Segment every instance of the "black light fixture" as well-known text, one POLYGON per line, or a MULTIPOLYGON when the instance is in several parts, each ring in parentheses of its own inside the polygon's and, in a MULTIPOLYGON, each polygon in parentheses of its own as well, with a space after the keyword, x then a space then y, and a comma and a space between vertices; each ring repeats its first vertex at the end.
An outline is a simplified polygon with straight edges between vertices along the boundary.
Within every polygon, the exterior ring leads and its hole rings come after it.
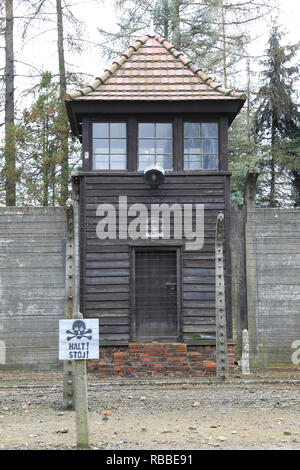
POLYGON ((165 173, 164 169, 158 166, 152 166, 154 167, 149 167, 144 170, 144 180, 146 184, 150 186, 150 188, 156 188, 164 182, 164 175, 165 173))

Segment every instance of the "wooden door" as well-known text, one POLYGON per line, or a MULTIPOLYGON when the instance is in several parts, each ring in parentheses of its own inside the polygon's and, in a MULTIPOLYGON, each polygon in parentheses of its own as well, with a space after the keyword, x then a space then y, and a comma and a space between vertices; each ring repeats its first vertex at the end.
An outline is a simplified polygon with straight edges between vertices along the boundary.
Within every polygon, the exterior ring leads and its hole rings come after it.
POLYGON ((135 251, 135 337, 136 341, 150 342, 153 341, 176 341, 178 333, 177 322, 177 255, 176 250, 166 250, 144 249, 135 251))

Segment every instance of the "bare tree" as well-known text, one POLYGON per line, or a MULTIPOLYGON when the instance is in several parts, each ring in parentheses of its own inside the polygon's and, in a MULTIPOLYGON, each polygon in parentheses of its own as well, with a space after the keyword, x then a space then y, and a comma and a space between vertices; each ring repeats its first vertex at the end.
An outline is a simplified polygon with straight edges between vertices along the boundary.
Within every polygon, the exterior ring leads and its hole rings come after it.
POLYGON ((61 148, 61 191, 60 204, 65 206, 68 196, 68 133, 68 129, 66 113, 64 106, 64 98, 66 94, 66 75, 65 68, 64 45, 63 22, 62 4, 61 0, 56 0, 57 29, 57 48, 58 52, 59 74, 60 96, 62 117, 64 116, 63 120, 65 120, 60 136, 61 148))
POLYGON ((73 14, 72 8, 77 2, 64 0, 23 0, 15 2, 11 0, 0 0, 1 17, 0 32, 3 36, 5 53, 5 71, 3 83, 5 91, 5 115, 4 122, 5 126, 4 159, 3 173, 5 182, 4 186, 7 205, 16 205, 16 187, 18 188, 17 174, 21 167, 18 163, 18 149, 15 142, 16 123, 23 117, 17 110, 19 100, 25 97, 27 102, 29 96, 34 96, 38 91, 44 70, 41 64, 36 67, 31 63, 25 63, 21 58, 22 49, 29 46, 31 41, 50 31, 56 32, 52 35, 57 53, 58 74, 52 76, 58 78, 59 88, 59 94, 57 98, 60 103, 61 117, 61 125, 57 137, 59 143, 58 164, 60 168, 60 194, 59 203, 65 206, 68 196, 69 164, 73 165, 76 158, 68 147, 75 149, 69 139, 69 128, 67 116, 64 104, 64 100, 66 93, 67 83, 81 87, 84 74, 73 73, 66 70, 65 50, 78 53, 82 48, 84 41, 81 34, 83 30, 82 22, 73 14), (17 94, 14 91, 17 83, 19 66, 25 66, 29 69, 21 77, 28 79, 30 86, 17 94), (18 45, 18 37, 21 41, 20 51, 14 44, 18 45), (64 23, 67 27, 64 33, 64 23), (69 159, 73 159, 70 164, 69 159))
POLYGON ((16 154, 15 147, 14 124, 15 115, 14 94, 14 28, 13 5, 13 0, 5 0, 5 82, 5 146, 4 148, 5 164, 4 172, 5 176, 6 206, 12 206, 16 205, 16 154))
POLYGON ((251 25, 265 20, 276 7, 273 0, 267 2, 264 0, 203 0, 203 2, 214 7, 216 13, 214 21, 217 27, 219 39, 215 47, 217 54, 220 58, 221 74, 225 88, 230 87, 229 80, 230 75, 234 74, 236 66, 243 59, 247 60, 248 56, 248 47, 253 39, 251 32, 251 25))

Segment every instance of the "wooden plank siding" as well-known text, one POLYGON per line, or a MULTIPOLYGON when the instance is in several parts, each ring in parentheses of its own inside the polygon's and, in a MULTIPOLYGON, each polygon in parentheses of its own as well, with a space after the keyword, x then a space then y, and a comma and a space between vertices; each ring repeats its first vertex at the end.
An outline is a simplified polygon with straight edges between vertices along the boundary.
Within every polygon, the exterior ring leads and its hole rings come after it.
MULTIPOLYGON (((179 173, 166 175, 165 183, 157 189, 151 189, 145 185, 142 173, 107 174, 99 173, 80 174, 80 216, 81 310, 85 317, 99 318, 100 328, 100 345, 126 345, 132 338, 132 270, 131 251, 134 246, 173 246, 179 248, 180 256, 179 264, 181 268, 180 277, 180 333, 178 339, 188 344, 209 344, 215 340, 215 267, 214 244, 217 213, 221 210, 226 212, 229 201, 228 190, 230 174, 219 172, 215 174, 191 174, 179 173), (204 247, 199 251, 186 251, 185 240, 129 240, 101 240, 97 238, 96 227, 100 219, 95 213, 99 204, 108 203, 118 206, 119 196, 127 196, 128 207, 135 203, 141 203, 147 206, 149 213, 150 204, 163 204, 204 204, 205 220, 205 238, 204 247)), ((227 305, 230 306, 230 265, 226 263, 227 297, 227 305)), ((227 242, 225 248, 225 253, 230 248, 227 242)))

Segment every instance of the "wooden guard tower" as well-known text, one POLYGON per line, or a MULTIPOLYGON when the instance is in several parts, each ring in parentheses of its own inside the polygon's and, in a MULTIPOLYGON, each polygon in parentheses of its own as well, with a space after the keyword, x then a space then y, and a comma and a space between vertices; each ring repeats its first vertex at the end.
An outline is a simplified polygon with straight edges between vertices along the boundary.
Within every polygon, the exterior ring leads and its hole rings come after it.
MULTIPOLYGON (((228 128, 242 107, 247 97, 243 94, 222 88, 162 37, 147 35, 132 45, 100 76, 91 84, 66 96, 66 105, 73 134, 82 142, 82 169, 74 179, 79 192, 80 222, 79 229, 80 251, 80 309, 84 317, 98 318, 100 329, 100 360, 89 363, 89 368, 101 376, 112 375, 142 376, 175 375, 202 375, 214 373, 216 331, 215 318, 215 235, 217 216, 221 210, 224 214, 225 283, 228 339, 232 337, 231 304, 231 282, 229 212, 230 200, 230 173, 228 169, 228 128), (196 249, 188 249, 187 242, 191 242, 188 230, 177 233, 187 210, 195 217, 197 208, 202 207, 204 219, 204 243, 196 249), (137 230, 137 219, 158 205, 169 211, 170 236, 166 237, 166 219, 158 212, 151 227, 146 227, 140 219, 140 237, 130 236, 133 227, 137 230), (150 168, 162 168, 162 179, 156 187, 148 184, 144 172, 150 168), (108 227, 107 237, 99 237, 99 232, 109 212, 116 224, 116 231, 108 227)), ((229 356, 232 363, 232 347, 229 345, 229 356)), ((191 230, 195 232, 195 218, 191 230)))

